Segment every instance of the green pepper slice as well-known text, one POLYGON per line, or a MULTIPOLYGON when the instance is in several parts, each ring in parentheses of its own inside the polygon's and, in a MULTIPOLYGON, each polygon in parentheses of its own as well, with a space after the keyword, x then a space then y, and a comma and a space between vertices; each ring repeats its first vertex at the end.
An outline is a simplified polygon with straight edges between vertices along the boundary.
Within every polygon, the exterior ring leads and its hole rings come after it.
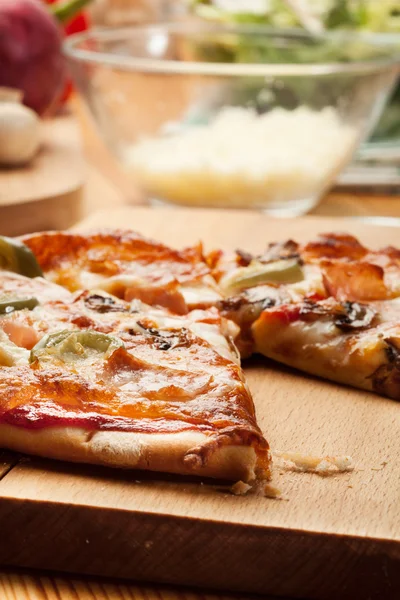
POLYGON ((17 273, 25 276, 31 278, 44 275, 34 255, 28 247, 18 240, 0 235, 0 269, 17 273))
POLYGON ((115 337, 92 330, 64 330, 56 333, 46 335, 35 345, 30 354, 30 363, 36 360, 43 361, 60 360, 64 362, 76 362, 83 359, 91 359, 95 361, 102 358, 107 359, 113 352, 119 348, 124 348, 123 342, 115 337))
POLYGON ((305 278, 297 259, 287 259, 272 262, 266 264, 255 261, 245 267, 241 267, 224 277, 220 282, 221 287, 226 294, 231 293, 235 293, 253 286, 271 283, 286 284, 299 282, 305 278))
POLYGON ((39 304, 38 300, 34 297, 17 297, 9 296, 7 297, 0 297, 0 314, 8 314, 16 311, 25 309, 32 310, 39 304))

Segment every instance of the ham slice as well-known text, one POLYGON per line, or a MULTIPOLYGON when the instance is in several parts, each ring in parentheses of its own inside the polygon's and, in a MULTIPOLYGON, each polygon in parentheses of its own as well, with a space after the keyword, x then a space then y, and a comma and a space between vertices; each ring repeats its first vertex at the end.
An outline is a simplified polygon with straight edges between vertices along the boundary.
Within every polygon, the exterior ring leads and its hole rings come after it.
POLYGON ((390 294, 384 281, 384 270, 379 266, 375 264, 364 262, 342 262, 322 261, 321 266, 323 277, 323 281, 328 295, 332 296, 339 301, 367 302, 377 300, 383 300, 388 298, 390 294))
POLYGON ((303 247, 300 252, 301 256, 306 262, 311 260, 330 259, 360 260, 367 255, 368 251, 356 238, 348 234, 336 233, 327 233, 319 235, 316 241, 310 242, 303 247))

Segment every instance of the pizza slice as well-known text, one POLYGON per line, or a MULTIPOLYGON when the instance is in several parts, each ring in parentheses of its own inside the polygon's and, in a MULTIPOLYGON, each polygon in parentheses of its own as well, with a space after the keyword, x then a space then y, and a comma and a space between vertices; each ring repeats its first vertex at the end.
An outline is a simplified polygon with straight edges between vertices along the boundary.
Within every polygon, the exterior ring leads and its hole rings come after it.
POLYGON ((224 297, 217 305, 223 315, 237 323, 241 331, 237 341, 242 356, 248 356, 256 351, 251 330, 252 325, 265 310, 275 306, 301 303, 305 298, 312 301, 333 298, 339 301, 368 303, 396 298, 400 295, 400 251, 392 247, 377 251, 367 249, 355 238, 347 234, 330 233, 319 236, 316 240, 302 245, 292 240, 270 244, 262 254, 255 255, 239 250, 233 253, 217 251, 208 254, 207 261, 224 297))
POLYGON ((137 300, 129 303, 104 292, 83 291, 72 294, 45 280, 0 272, 0 295, 7 303, 0 317, 0 447, 50 458, 115 466, 245 481, 269 477, 270 456, 268 445, 257 424, 253 402, 243 376, 231 337, 231 327, 215 309, 195 310, 185 316, 174 315, 165 309, 150 307, 137 300), (53 299, 58 290, 61 299, 53 299))
POLYGON ((201 244, 181 251, 174 250, 130 231, 105 230, 86 234, 59 232, 39 233, 23 237, 23 241, 32 251, 45 275, 48 279, 73 291, 84 289, 101 289, 127 301, 138 299, 150 305, 157 305, 165 307, 178 314, 185 314, 193 308, 203 308, 214 305, 221 297, 217 286, 203 258, 201 244))
POLYGON ((241 251, 231 254, 215 252, 208 257, 208 261, 225 297, 218 305, 222 314, 239 325, 241 332, 237 343, 243 357, 256 352, 283 363, 325 378, 400 399, 400 361, 396 350, 400 347, 400 251, 392 247, 377 251, 367 249, 355 238, 347 234, 330 233, 319 236, 316 240, 302 245, 290 240, 284 243, 271 244, 262 255, 254 256, 241 251))
POLYGON ((377 393, 400 401, 400 299, 382 301, 366 304, 349 301, 339 301, 331 297, 324 300, 315 301, 306 299, 296 304, 283 304, 264 310, 256 321, 252 324, 251 330, 255 350, 265 356, 292 367, 330 380, 377 393))

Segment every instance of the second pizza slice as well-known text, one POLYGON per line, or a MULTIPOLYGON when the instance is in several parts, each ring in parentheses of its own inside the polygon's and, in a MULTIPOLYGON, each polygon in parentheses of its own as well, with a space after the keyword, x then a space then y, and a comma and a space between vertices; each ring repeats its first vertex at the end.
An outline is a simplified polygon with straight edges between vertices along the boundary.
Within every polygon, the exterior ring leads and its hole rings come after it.
POLYGON ((237 342, 243 356, 257 352, 277 361, 315 375, 400 400, 400 251, 392 247, 376 251, 368 249, 352 236, 347 234, 329 233, 303 245, 290 240, 283 243, 270 244, 264 253, 257 256, 241 251, 230 253, 214 252, 209 255, 208 262, 224 296, 217 305, 224 316, 234 321, 241 328, 237 342))

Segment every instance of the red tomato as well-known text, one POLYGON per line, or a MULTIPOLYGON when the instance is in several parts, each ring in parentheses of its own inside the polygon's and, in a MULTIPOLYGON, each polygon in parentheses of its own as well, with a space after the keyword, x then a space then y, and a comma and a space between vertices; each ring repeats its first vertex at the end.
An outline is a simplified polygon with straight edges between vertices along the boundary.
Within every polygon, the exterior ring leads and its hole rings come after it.
MULTIPOLYGON (((87 30, 89 26, 89 22, 87 16, 83 13, 79 13, 63 28, 67 36, 87 30)), ((64 103, 69 97, 73 89, 72 82, 68 81, 62 97, 61 99, 61 103, 64 103)), ((51 4, 55 3, 60 0, 43 0, 46 4, 51 4)))
MULTIPOLYGON (((87 16, 83 13, 79 13, 76 17, 65 26, 64 29, 67 35, 84 31, 88 28, 88 21, 87 16)), ((48 4, 52 4, 57 2, 61 0, 42 0, 48 4)))

